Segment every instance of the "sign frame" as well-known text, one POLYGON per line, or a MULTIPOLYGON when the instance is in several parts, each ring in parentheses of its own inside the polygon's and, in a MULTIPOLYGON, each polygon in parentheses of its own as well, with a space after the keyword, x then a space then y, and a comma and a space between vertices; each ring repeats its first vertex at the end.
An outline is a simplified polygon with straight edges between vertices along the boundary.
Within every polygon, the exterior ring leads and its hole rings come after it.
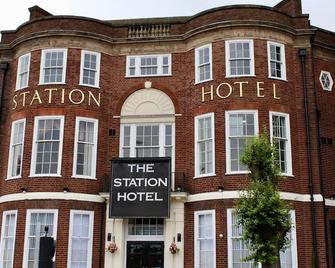
MULTIPOLYGON (((110 196, 109 203, 109 218, 170 218, 170 210, 171 188, 171 157, 154 157, 132 158, 126 158, 114 158, 110 161, 112 162, 111 169, 110 187, 109 191, 110 196), (120 179, 118 176, 123 173, 118 170, 122 165, 128 165, 129 164, 147 164, 162 165, 164 169, 157 171, 151 174, 164 174, 164 178, 167 178, 167 191, 162 192, 163 186, 156 188, 160 190, 155 193, 161 192, 165 195, 164 196, 167 200, 163 201, 164 210, 160 209, 159 211, 163 211, 163 213, 158 214, 153 212, 152 214, 147 211, 148 209, 145 203, 143 210, 146 212, 141 215, 140 213, 134 214, 128 213, 119 213, 121 207, 113 204, 113 198, 115 201, 115 195, 119 192, 115 191, 114 182, 115 179, 120 179), (168 168, 165 170, 164 166, 168 168)), ((134 203, 136 207, 136 209, 132 206, 130 206, 130 210, 137 211, 141 211, 138 202, 148 202, 149 201, 139 201, 134 203)), ((146 187, 136 187, 132 188, 128 187, 130 189, 146 189, 153 186, 148 186, 146 187)), ((149 174, 147 173, 135 173, 136 174, 149 174)), ((157 206, 157 201, 152 203, 157 206)), ((125 205, 128 201, 124 201, 125 205)), ((122 208, 126 210, 126 207, 122 208)), ((121 188, 124 189, 125 187, 121 188)))

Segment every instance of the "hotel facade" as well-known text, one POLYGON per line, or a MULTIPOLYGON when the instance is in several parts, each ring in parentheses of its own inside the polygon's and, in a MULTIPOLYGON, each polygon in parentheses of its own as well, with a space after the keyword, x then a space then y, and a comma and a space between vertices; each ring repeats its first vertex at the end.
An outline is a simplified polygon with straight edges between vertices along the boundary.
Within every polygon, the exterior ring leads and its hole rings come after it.
POLYGON ((311 26, 308 15, 302 14, 300 0, 284 0, 273 7, 247 5, 225 6, 204 11, 193 16, 104 21, 82 17, 53 15, 37 6, 30 8, 30 19, 15 30, 2 32, 0 47, 0 199, 0 267, 38 268, 39 238, 46 235, 57 240, 54 260, 56 267, 90 268, 229 268, 252 267, 251 263, 241 261, 249 252, 241 237, 241 228, 237 226, 234 204, 248 184, 248 171, 239 159, 245 150, 246 142, 266 130, 270 140, 278 149, 278 161, 284 180, 280 186, 281 198, 290 203, 292 224, 289 247, 281 255, 281 268, 335 267, 335 166, 333 161, 335 154, 335 98, 333 82, 335 75, 335 33, 311 26))

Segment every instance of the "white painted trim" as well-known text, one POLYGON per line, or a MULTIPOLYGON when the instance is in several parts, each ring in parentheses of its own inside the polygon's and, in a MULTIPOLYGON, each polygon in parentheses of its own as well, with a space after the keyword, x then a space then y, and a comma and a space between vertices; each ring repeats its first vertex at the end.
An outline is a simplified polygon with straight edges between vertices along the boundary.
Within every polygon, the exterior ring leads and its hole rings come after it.
MULTIPOLYGON (((209 192, 190 195, 188 195, 187 202, 196 202, 210 200, 235 199, 241 198, 240 197, 243 192, 239 191, 225 191, 221 192, 217 191, 215 192, 209 192)), ((302 194, 286 192, 280 192, 280 195, 281 199, 292 201, 301 202, 311 202, 310 199, 310 195, 308 194, 302 194)), ((315 194, 313 195, 314 199, 314 202, 323 202, 323 198, 321 194, 315 194)), ((335 199, 333 203, 335 207, 335 199)))
POLYGON ((298 257, 297 246, 296 225, 296 221, 295 210, 291 210, 290 212, 291 220, 291 241, 292 257, 292 261, 293 267, 291 268, 297 268, 298 266, 298 257))
POLYGON ((249 39, 238 39, 236 40, 226 40, 225 43, 225 53, 226 73, 226 78, 239 77, 250 77, 255 76, 254 51, 254 45, 253 40, 249 39), (249 47, 250 51, 249 50, 250 56, 250 74, 236 75, 231 75, 230 64, 229 59, 230 61, 230 51, 229 44, 231 44, 232 43, 249 43, 249 47))
POLYGON ((211 214, 213 223, 212 227, 213 247, 213 267, 209 267, 211 268, 215 268, 216 266, 216 219, 215 215, 216 211, 214 210, 200 210, 198 211, 194 211, 194 266, 195 268, 199 268, 199 258, 198 249, 199 251, 198 244, 198 226, 199 220, 198 220, 200 215, 204 215, 211 214))
POLYGON ((62 116, 54 115, 56 116, 36 116, 34 120, 34 126, 33 141, 31 158, 30 177, 60 177, 61 175, 62 154, 63 146, 64 121, 64 116, 60 115, 62 116), (49 119, 60 119, 60 126, 59 147, 59 155, 58 160, 57 173, 55 174, 35 174, 36 163, 37 153, 37 145, 38 125, 38 121, 41 120, 47 120, 49 119))
POLYGON ((92 87, 99 88, 100 72, 100 61, 101 55, 100 53, 86 50, 82 50, 81 53, 81 59, 80 72, 80 76, 79 85, 87 86, 92 87), (89 84, 85 84, 83 81, 84 60, 85 54, 89 54, 97 56, 96 57, 96 64, 94 85, 89 84))
POLYGON ((14 228, 14 232, 12 250, 12 257, 11 262, 12 260, 12 266, 11 266, 12 268, 14 263, 15 247, 16 233, 17 215, 17 210, 13 210, 9 211, 5 211, 3 212, 2 223, 1 234, 0 253, 0 262, 1 266, 2 266, 4 254, 4 244, 3 240, 5 231, 5 227, 6 223, 5 220, 7 215, 11 215, 13 214, 15 215, 14 228))
MULTIPOLYGON (((24 241, 24 245, 23 264, 23 268, 28 268, 28 237, 30 224, 31 214, 34 213, 53 213, 54 215, 54 223, 53 221, 54 226, 53 231, 54 233, 51 235, 50 236, 57 240, 57 232, 58 214, 58 210, 56 209, 27 209, 26 216, 25 232, 24 241)), ((55 260, 55 257, 52 259, 55 260)), ((56 252, 55 255, 56 257, 56 252)))
POLYGON ((30 65, 31 53, 27 53, 19 57, 17 67, 16 87, 15 91, 16 90, 19 90, 28 87, 29 83, 30 65), (22 87, 20 87, 20 74, 22 73, 21 66, 21 61, 26 57, 28 57, 27 72, 27 84, 22 87))
POLYGON ((149 55, 131 55, 127 56, 126 65, 126 78, 135 77, 145 77, 166 76, 171 76, 172 74, 172 58, 171 54, 153 54, 149 55), (157 59, 157 74, 143 75, 142 76, 140 72, 141 66, 141 58, 146 58, 148 57, 156 57, 157 59), (133 59, 131 58, 135 59, 135 75, 130 75, 129 68, 130 59, 133 59), (163 74, 163 57, 168 57, 168 74, 163 74))
POLYGON ((88 253, 87 260, 87 266, 85 267, 89 268, 92 267, 92 254, 93 236, 94 216, 94 211, 78 210, 70 210, 70 224, 69 228, 68 245, 68 249, 67 268, 71 268, 71 263, 72 253, 71 255, 72 249, 72 237, 73 231, 74 225, 73 227, 74 221, 74 215, 89 215, 89 232, 88 236, 89 238, 87 252, 88 253))
POLYGON ((273 142, 273 115, 275 115, 280 116, 285 118, 285 121, 286 125, 285 125, 287 141, 285 144, 287 165, 287 172, 282 174, 282 175, 287 176, 293 176, 292 167, 292 160, 291 141, 291 134, 290 121, 290 117, 289 115, 290 114, 271 111, 269 112, 270 132, 270 140, 272 144, 273 142))
POLYGON ((213 78, 213 74, 212 65, 213 67, 212 60, 212 43, 210 43, 199 47, 195 48, 195 84, 196 84, 212 80, 213 78), (209 50, 209 58, 210 72, 210 76, 209 78, 204 80, 200 80, 199 67, 199 51, 202 50, 206 49, 207 47, 209 50))
MULTIPOLYGON (((230 115, 235 114, 253 114, 254 118, 254 130, 255 134, 254 138, 258 136, 259 129, 258 122, 258 110, 227 110, 229 111, 225 111, 225 125, 226 145, 226 175, 239 174, 247 174, 250 172, 248 171, 231 171, 230 142, 230 138, 229 140, 230 134, 230 115)), ((250 136, 243 136, 246 137, 252 137, 250 136)))
POLYGON ((268 65, 268 77, 271 78, 275 79, 284 80, 286 81, 286 67, 285 50, 285 45, 280 43, 269 41, 267 43, 267 47, 268 65), (278 47, 280 47, 280 52, 281 62, 280 60, 281 66, 281 72, 282 76, 280 77, 272 76, 271 73, 271 61, 270 46, 272 45, 278 47))
POLYGON ((73 157, 73 170, 72 177, 76 178, 89 179, 96 179, 96 168, 97 156, 98 128, 98 119, 83 117, 76 117, 75 134, 74 146, 73 157), (94 124, 93 129, 93 142, 94 144, 92 153, 92 157, 90 165, 92 166, 90 175, 80 175, 76 174, 77 161, 77 157, 79 130, 79 125, 80 121, 88 122, 94 124))
POLYGON ((196 178, 212 176, 215 176, 215 127, 214 114, 213 112, 211 113, 203 114, 195 117, 194 120, 194 139, 195 137, 194 146, 194 158, 195 164, 194 177, 196 178), (207 118, 210 117, 211 119, 211 127, 212 139, 211 137, 212 143, 212 172, 210 173, 200 174, 199 167, 199 151, 198 136, 199 120, 202 119, 207 118))
POLYGON ((21 178, 22 172, 23 159, 24 147, 25 135, 25 131, 26 119, 24 118, 12 122, 11 129, 10 144, 8 158, 7 175, 7 179, 10 179, 21 178), (13 142, 14 136, 13 138, 14 129, 16 124, 21 124, 19 123, 23 122, 23 129, 22 142, 21 161, 20 174, 17 176, 11 176, 11 172, 13 165, 13 158, 12 160, 13 154, 13 142))
POLYGON ((335 207, 335 200, 331 198, 329 199, 330 198, 325 198, 325 205, 328 206, 335 207))
POLYGON ((55 49, 44 49, 42 50, 40 66, 40 70, 39 85, 50 84, 65 84, 66 76, 67 58, 67 48, 57 48, 55 49), (45 54, 49 52, 63 52, 63 56, 62 75, 62 81, 60 82, 44 82, 44 78, 43 74, 45 62, 45 54))
POLYGON ((67 193, 59 192, 27 192, 25 193, 19 193, 4 195, 0 197, 0 203, 11 202, 29 200, 71 200, 88 202, 103 203, 105 202, 105 198, 102 197, 98 195, 89 194, 75 193, 65 192, 67 193))

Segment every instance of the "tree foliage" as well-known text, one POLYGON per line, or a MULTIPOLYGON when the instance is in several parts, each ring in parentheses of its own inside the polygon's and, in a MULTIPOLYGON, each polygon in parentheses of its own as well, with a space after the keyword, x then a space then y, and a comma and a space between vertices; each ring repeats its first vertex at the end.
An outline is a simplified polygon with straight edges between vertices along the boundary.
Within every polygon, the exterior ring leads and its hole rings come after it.
POLYGON ((254 139, 252 143, 247 147, 245 152, 241 159, 242 163, 248 167, 250 171, 249 176, 251 180, 250 185, 246 191, 241 194, 241 197, 237 203, 236 210, 238 222, 243 228, 243 238, 246 242, 252 254, 244 260, 252 260, 256 263, 271 264, 278 262, 279 251, 285 249, 289 244, 287 235, 291 228, 291 224, 289 212, 290 208, 288 204, 280 198, 278 187, 281 178, 279 168, 276 159, 277 152, 275 147, 269 144, 266 133, 264 133, 258 138, 254 139))

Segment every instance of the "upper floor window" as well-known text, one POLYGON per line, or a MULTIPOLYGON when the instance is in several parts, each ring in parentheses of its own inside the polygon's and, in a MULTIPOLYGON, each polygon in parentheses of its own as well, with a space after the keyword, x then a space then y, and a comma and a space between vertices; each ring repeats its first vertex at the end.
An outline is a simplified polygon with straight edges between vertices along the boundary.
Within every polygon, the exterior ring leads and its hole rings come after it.
POLYGON ((206 267, 207 268, 212 268, 216 267, 216 255, 215 244, 216 246, 215 238, 216 234, 215 225, 215 210, 209 210, 207 211, 195 211, 194 220, 195 224, 194 228, 195 246, 195 267, 198 268, 206 267))
POLYGON ((31 167, 30 176, 60 176, 61 170, 62 149, 63 137, 64 116, 38 116, 40 117, 35 117, 33 145, 31 167))
POLYGON ((321 71, 319 79, 323 89, 327 91, 331 91, 332 89, 333 84, 333 80, 331 75, 330 72, 325 71, 321 71))
POLYGON ((46 50, 42 50, 41 64, 40 73, 40 84, 52 84, 65 83, 66 66, 67 58, 67 49, 48 49, 46 50))
POLYGON ((291 151, 290 130, 289 115, 281 113, 270 112, 270 135, 272 142, 275 146, 277 150, 277 154, 276 158, 278 162, 281 171, 283 175, 292 175, 291 151))
POLYGON ((23 149, 24 141, 25 123, 25 119, 21 119, 21 120, 14 121, 12 124, 11 134, 10 147, 9 156, 8 167, 7 178, 17 178, 21 176, 22 166, 22 161, 23 149))
POLYGON ((122 138, 121 155, 123 157, 169 157, 173 158, 174 136, 174 124, 170 123, 155 123, 151 124, 131 124, 123 125, 121 134, 122 138))
POLYGON ((227 173, 247 173, 247 167, 241 163, 240 159, 243 154, 247 146, 258 133, 258 115, 257 111, 253 110, 239 110, 235 111, 226 111, 226 159, 227 173))
POLYGON ((210 80, 212 79, 212 44, 209 44, 195 49, 195 82, 198 83, 210 80))
POLYGON ((272 42, 268 42, 267 44, 268 50, 268 61, 269 77, 274 78, 282 79, 285 80, 286 78, 285 54, 285 48, 283 44, 276 43, 272 42))
POLYGON ((215 148, 214 141, 214 113, 210 113, 195 117, 195 147, 196 145, 195 152, 195 177, 203 176, 207 176, 214 175, 215 171, 214 169, 215 163, 215 159, 214 155, 215 151, 214 146, 215 148))
POLYGON ((152 76, 164 76, 171 75, 171 54, 164 54, 162 55, 151 55, 131 56, 127 56, 127 66, 126 77, 152 76))
POLYGON ((16 90, 24 88, 28 86, 29 76, 30 62, 30 58, 31 54, 29 53, 19 57, 18 64, 17 76, 16 85, 16 90))
POLYGON ((95 178, 96 174, 96 161, 97 149, 98 127, 98 120, 89 118, 77 117, 76 120, 75 141, 74 152, 73 177, 91 178, 95 178))
POLYGON ((253 40, 230 40, 225 42, 226 64, 226 76, 229 77, 248 76, 252 76, 255 74, 254 69, 254 57, 253 40))
POLYGON ((69 243, 68 252, 68 267, 88 268, 92 267, 92 256, 93 234, 93 225, 94 211, 85 211, 71 210, 70 217, 69 243))
POLYGON ((100 53, 82 50, 81 55, 81 59, 80 80, 80 84, 88 86, 99 87, 100 65, 100 53))
POLYGON ((13 266, 15 244, 16 224, 17 212, 16 210, 14 211, 4 211, 3 213, 2 226, 1 237, 1 241, 0 246, 1 244, 0 255, 0 267, 7 268, 12 268, 13 266))
POLYGON ((56 239, 58 210, 48 209, 34 210, 36 209, 28 209, 27 212, 26 227, 25 232, 24 255, 23 268, 37 268, 39 265, 39 244, 40 238, 45 236, 45 227, 48 226, 48 236, 52 237, 56 239))

